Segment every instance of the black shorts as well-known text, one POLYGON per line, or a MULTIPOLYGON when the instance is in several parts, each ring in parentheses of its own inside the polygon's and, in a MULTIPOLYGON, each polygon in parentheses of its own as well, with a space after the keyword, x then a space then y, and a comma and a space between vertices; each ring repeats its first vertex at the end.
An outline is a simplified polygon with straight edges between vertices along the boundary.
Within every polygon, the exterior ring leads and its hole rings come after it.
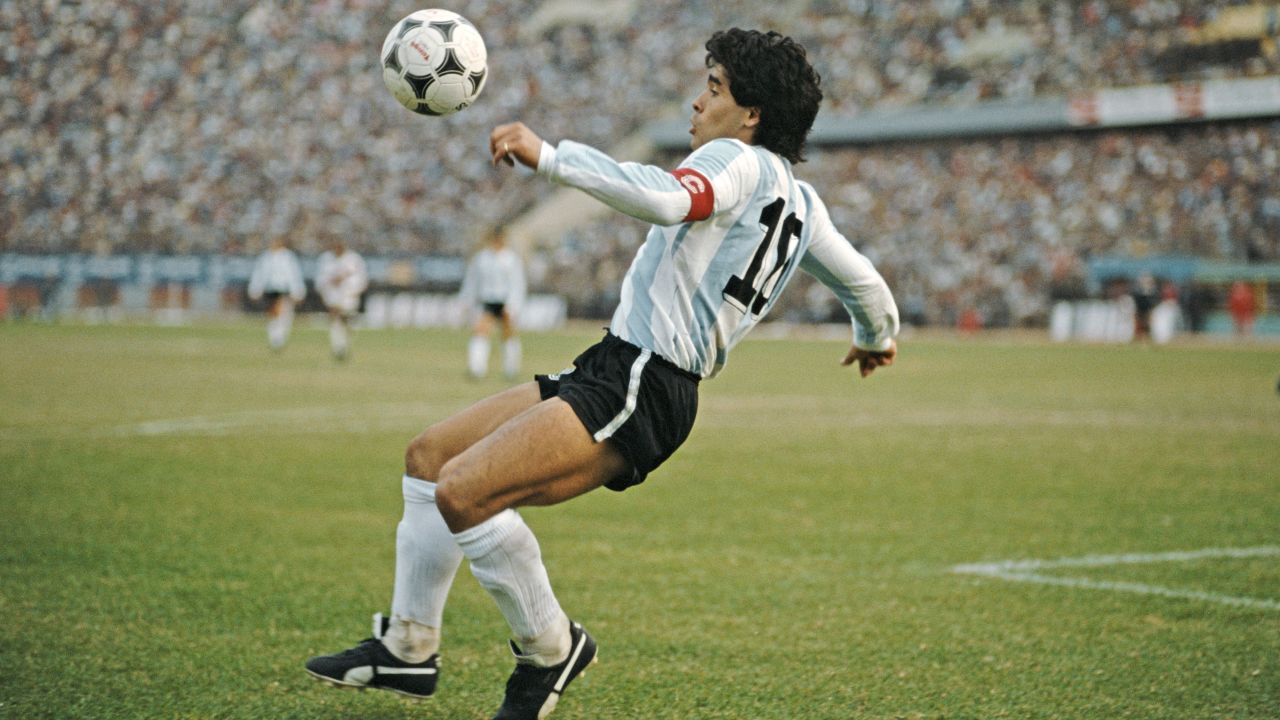
POLYGON ((678 367, 654 353, 637 347, 609 333, 604 339, 578 356, 571 367, 558 374, 536 376, 543 400, 558 396, 568 404, 597 442, 608 440, 614 443, 631 467, 629 472, 604 484, 611 490, 621 491, 640 483, 684 442, 692 428, 697 410, 699 377, 678 367))
POLYGON ((499 321, 503 318, 505 311, 505 303, 499 302, 487 302, 482 304, 483 311, 499 321))
POLYGON ((287 293, 282 291, 267 290, 262 293, 262 297, 267 306, 273 306, 280 298, 284 297, 287 293))

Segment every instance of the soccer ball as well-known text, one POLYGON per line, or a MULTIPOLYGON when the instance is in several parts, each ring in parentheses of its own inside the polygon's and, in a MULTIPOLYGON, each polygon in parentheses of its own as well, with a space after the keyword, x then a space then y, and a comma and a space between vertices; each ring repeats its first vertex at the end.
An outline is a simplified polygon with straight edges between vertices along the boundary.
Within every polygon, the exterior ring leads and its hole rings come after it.
POLYGON ((380 56, 384 83, 399 103, 408 109, 421 114, 436 116, 452 114, 471 105, 483 89, 487 76, 487 51, 482 37, 474 25, 457 13, 440 9, 429 9, 413 12, 395 24, 384 40, 380 56))

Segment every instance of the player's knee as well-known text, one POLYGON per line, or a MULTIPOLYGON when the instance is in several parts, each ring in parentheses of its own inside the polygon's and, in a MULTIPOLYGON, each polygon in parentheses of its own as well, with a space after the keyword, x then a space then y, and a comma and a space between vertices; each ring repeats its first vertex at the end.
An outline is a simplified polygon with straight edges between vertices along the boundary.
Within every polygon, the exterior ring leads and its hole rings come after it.
POLYGON ((426 429, 410 442, 405 453, 405 473, 411 477, 431 481, 438 481, 441 469, 447 459, 439 433, 435 430, 433 426, 426 429))
POLYGON ((459 474, 456 470, 456 463, 445 463, 440 472, 436 488, 435 501, 438 509, 448 526, 456 532, 473 526, 483 519, 483 510, 472 495, 465 491, 464 483, 459 482, 459 474))

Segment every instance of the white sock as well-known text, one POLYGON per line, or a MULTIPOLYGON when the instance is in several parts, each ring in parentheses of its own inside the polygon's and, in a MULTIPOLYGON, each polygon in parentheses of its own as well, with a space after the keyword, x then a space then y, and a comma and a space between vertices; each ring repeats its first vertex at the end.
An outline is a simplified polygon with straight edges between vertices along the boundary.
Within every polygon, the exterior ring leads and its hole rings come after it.
POLYGON ((329 334, 332 354, 336 357, 345 357, 349 347, 349 328, 343 321, 335 319, 330 322, 329 334))
POLYGON ((402 481, 404 500, 404 515, 397 529, 396 569, 390 626, 382 641, 394 655, 407 662, 421 662, 438 651, 444 604, 463 555, 440 514, 435 502, 435 484, 405 475, 402 481))
POLYGON ((273 349, 279 349, 283 347, 285 343, 286 337, 281 314, 268 320, 267 331, 269 346, 273 349))
POLYGON ((490 346, 489 339, 479 336, 473 336, 470 340, 468 347, 468 366, 470 374, 474 377, 482 377, 487 374, 490 346))
POLYGON ((508 509, 474 527, 453 536, 470 562, 472 573, 495 600, 511 628, 522 661, 541 666, 551 666, 563 661, 570 652, 569 622, 553 593, 541 556, 538 543, 532 532, 516 512, 508 509))
POLYGON ((520 372, 522 349, 519 337, 513 337, 506 340, 504 347, 504 373, 508 379, 515 377, 520 372))
POLYGON ((292 303, 286 302, 280 313, 279 318, 281 329, 281 345, 287 343, 291 330, 294 317, 294 308, 292 303))

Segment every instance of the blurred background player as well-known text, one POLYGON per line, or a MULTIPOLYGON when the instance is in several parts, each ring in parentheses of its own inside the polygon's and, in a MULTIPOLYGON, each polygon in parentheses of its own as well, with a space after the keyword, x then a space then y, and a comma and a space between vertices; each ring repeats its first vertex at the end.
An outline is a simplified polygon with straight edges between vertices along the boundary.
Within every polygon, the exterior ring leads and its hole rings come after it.
POLYGON ((330 323, 329 330, 331 353, 335 360, 342 361, 348 357, 350 346, 350 321, 359 311, 360 298, 368 285, 368 276, 365 262, 359 253, 347 248, 344 238, 335 236, 330 243, 330 247, 319 258, 315 286, 328 311, 330 323))
POLYGON ((473 257, 468 266, 460 292, 461 303, 476 313, 472 335, 468 345, 468 372, 474 379, 487 375, 491 344, 490 338, 495 320, 500 325, 503 342, 503 371, 507 379, 513 379, 520 371, 522 349, 518 335, 516 322, 526 291, 523 263, 518 255, 507 246, 504 231, 500 228, 490 234, 484 247, 473 257))
POLYGON ((268 317, 267 333, 270 349, 277 351, 282 350, 288 340, 292 326, 295 304, 304 301, 306 294, 306 287, 297 257, 287 246, 284 237, 276 236, 271 242, 270 248, 258 257, 248 284, 248 296, 253 300, 266 299, 266 313, 268 317))

